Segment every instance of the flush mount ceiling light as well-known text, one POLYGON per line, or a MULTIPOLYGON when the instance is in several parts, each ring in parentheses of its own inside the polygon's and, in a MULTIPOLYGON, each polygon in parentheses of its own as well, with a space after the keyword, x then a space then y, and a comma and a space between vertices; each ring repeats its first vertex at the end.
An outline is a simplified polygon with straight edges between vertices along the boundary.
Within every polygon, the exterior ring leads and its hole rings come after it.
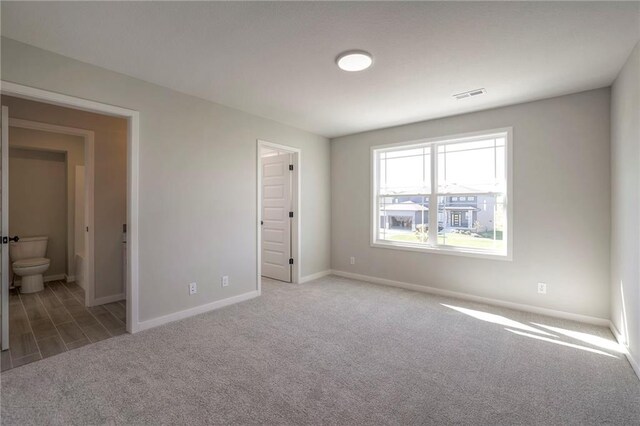
POLYGON ((336 63, 340 69, 350 72, 362 71, 368 68, 372 65, 373 60, 371 54, 365 51, 354 50, 344 52, 337 56, 336 63))

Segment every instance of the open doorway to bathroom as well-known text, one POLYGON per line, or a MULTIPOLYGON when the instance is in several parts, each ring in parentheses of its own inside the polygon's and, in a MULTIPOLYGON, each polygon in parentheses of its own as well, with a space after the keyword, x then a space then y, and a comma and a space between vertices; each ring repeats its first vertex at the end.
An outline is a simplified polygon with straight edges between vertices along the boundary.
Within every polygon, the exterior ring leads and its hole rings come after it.
POLYGON ((3 334, 2 371, 126 333, 127 329, 126 279, 127 165, 128 123, 126 119, 9 96, 2 96, 2 104, 8 114, 8 145, 3 163, 9 170, 5 173, 8 217, 2 217, 8 223, 9 251, 8 334, 3 334))

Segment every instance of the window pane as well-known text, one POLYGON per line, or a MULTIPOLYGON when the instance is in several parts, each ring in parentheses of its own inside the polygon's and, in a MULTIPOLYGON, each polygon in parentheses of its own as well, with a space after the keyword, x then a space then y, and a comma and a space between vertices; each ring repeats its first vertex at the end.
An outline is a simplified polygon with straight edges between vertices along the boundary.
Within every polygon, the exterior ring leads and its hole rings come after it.
POLYGON ((464 193, 501 192, 505 191, 505 171, 504 138, 494 139, 470 142, 445 144, 438 146, 438 193, 464 193))
POLYGON ((401 150, 390 152, 383 152, 379 154, 379 194, 426 194, 431 191, 430 182, 430 148, 420 148, 418 149, 401 150))
POLYGON ((375 171, 374 194, 378 206, 375 215, 374 232, 376 240, 417 247, 442 248, 458 248, 462 251, 485 251, 494 254, 506 254, 507 243, 506 212, 507 136, 502 132, 499 137, 494 133, 477 140, 467 139, 463 142, 456 140, 427 143, 396 148, 382 148, 374 150, 375 171), (429 198, 433 200, 433 223, 429 223, 429 198), (434 240, 428 241, 430 224, 438 229, 432 229, 434 240), (431 178, 433 167, 438 167, 434 175, 435 183, 431 178), (432 151, 437 158, 431 158, 432 151))
POLYGON ((438 244, 456 247, 502 251, 506 250, 505 232, 506 222, 504 199, 502 195, 485 194, 476 196, 473 202, 468 201, 462 204, 449 201, 453 197, 438 196, 438 221, 439 225, 438 244))
POLYGON ((421 244, 427 242, 428 224, 428 197, 422 196, 405 196, 403 197, 379 197, 378 225, 378 239, 390 241, 398 241, 421 244))

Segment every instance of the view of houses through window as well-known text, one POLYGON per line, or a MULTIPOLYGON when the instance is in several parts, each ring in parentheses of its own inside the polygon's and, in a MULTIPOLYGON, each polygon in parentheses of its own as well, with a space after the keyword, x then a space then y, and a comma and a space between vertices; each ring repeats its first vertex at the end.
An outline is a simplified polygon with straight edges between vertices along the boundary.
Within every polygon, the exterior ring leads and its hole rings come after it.
POLYGON ((506 254, 507 224, 506 205, 507 189, 506 163, 507 132, 477 137, 374 149, 374 190, 376 217, 374 228, 375 243, 387 243, 428 248, 451 248, 500 254, 506 254), (437 223, 437 227, 431 228, 430 223, 437 223))

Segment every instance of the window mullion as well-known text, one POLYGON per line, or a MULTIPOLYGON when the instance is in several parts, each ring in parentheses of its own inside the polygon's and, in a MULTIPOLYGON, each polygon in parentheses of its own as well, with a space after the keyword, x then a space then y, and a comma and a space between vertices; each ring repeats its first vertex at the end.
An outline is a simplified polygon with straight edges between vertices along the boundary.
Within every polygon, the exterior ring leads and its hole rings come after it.
POLYGON ((437 144, 430 144, 431 178, 431 189, 429 197, 429 219, 428 240, 428 244, 433 247, 437 247, 438 221, 438 214, 437 191, 438 183, 437 176, 438 178, 437 161, 437 144))

